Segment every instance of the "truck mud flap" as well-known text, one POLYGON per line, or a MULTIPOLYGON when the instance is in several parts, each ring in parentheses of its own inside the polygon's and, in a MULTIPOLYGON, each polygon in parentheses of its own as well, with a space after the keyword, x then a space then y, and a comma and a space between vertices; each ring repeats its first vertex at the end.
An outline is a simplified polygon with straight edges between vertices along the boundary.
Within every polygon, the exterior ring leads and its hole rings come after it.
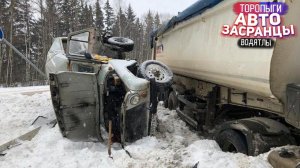
POLYGON ((290 84, 288 85, 287 86, 286 93, 287 97, 286 110, 287 111, 286 116, 286 121, 292 125, 298 128, 300 128, 300 85, 294 84, 290 84))
POLYGON ((56 74, 50 74, 50 86, 52 101, 54 108, 58 124, 63 136, 69 139, 76 141, 97 141, 101 140, 100 130, 99 113, 99 106, 98 87, 96 78, 95 74, 72 72, 63 72, 56 74))

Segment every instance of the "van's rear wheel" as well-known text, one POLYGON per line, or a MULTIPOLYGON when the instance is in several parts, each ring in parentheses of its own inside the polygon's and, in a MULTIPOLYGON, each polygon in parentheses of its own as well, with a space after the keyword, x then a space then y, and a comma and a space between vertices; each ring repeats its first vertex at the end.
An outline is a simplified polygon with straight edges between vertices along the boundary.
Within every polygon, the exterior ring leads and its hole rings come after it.
POLYGON ((242 134, 236 131, 232 130, 229 129, 222 132, 218 135, 216 140, 222 150, 226 152, 240 153, 247 154, 247 143, 245 139, 242 134))

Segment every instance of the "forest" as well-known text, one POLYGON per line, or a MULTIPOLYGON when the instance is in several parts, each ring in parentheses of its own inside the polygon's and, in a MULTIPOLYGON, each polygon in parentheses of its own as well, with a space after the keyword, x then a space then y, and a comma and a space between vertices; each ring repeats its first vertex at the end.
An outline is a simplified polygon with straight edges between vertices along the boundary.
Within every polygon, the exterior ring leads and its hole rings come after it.
MULTIPOLYGON (((132 39, 135 43, 134 50, 125 56, 130 59, 135 59, 139 61, 150 59, 151 54, 150 41, 150 35, 153 30, 159 27, 161 22, 159 13, 154 13, 149 10, 144 16, 137 16, 130 4, 126 6, 120 6, 117 8, 113 8, 109 0, 96 0, 92 3, 88 0, 0 0, 0 26, 4 31, 6 39, 10 42, 41 70, 44 72, 47 53, 52 43, 53 38, 66 36, 71 32, 87 28, 96 27, 100 34, 109 33, 115 36, 122 36, 132 39)), ((22 59, 10 48, 3 43, 0 43, 0 86, 34 85, 43 84, 46 82, 43 76, 39 75, 28 63, 22 59)))

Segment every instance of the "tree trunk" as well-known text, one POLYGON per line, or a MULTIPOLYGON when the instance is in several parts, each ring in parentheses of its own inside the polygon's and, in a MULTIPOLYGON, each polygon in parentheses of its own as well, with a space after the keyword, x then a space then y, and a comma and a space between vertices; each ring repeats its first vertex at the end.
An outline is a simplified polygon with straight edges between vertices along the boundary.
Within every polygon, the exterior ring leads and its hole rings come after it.
MULTIPOLYGON (((9 86, 12 82, 12 75, 13 61, 12 56, 13 58, 13 53, 12 48, 9 48, 8 61, 7 67, 6 80, 6 85, 9 86)), ((14 17, 13 19, 14 15, 14 0, 11 1, 10 10, 10 16, 11 14, 10 19, 10 41, 13 45, 13 37, 12 39, 13 35, 13 25, 14 17)))

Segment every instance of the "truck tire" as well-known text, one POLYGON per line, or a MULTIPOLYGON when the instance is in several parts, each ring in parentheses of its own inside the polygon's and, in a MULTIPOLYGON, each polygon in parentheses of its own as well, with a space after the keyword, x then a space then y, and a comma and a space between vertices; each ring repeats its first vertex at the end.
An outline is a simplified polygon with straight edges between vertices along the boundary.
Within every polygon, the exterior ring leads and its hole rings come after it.
POLYGON ((222 150, 226 152, 241 153, 246 154, 247 156, 248 152, 247 147, 247 143, 245 139, 242 134, 232 129, 228 129, 220 133, 216 139, 217 142, 222 150))
POLYGON ((168 101, 168 109, 171 110, 175 110, 176 109, 178 105, 178 101, 176 96, 175 91, 173 91, 169 94, 168 101))
POLYGON ((138 76, 143 78, 147 80, 150 80, 151 78, 155 78, 156 83, 158 87, 167 87, 171 86, 173 79, 173 72, 164 64, 158 61, 153 60, 149 60, 144 62, 140 65, 140 66, 138 70, 138 76))
POLYGON ((111 37, 106 41, 110 44, 114 46, 120 47, 122 50, 123 51, 128 52, 133 50, 134 46, 134 42, 130 39, 122 37, 111 37))

